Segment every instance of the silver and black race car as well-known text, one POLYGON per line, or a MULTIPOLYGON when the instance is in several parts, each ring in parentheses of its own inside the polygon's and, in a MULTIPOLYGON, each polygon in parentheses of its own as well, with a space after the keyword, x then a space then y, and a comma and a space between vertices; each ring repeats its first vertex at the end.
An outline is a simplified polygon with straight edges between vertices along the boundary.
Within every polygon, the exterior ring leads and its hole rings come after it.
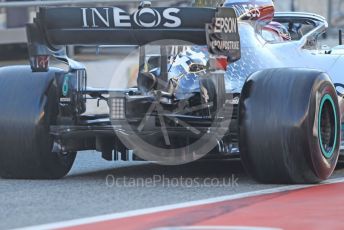
POLYGON ((0 68, 0 176, 4 178, 61 178, 69 172, 78 151, 89 150, 98 150, 106 160, 145 160, 167 165, 185 164, 196 160, 220 158, 227 159, 240 157, 249 174, 258 181, 266 183, 317 183, 330 177, 336 166, 341 148, 341 122, 344 106, 342 73, 344 61, 340 46, 333 49, 318 49, 318 39, 328 28, 326 20, 318 15, 306 13, 275 13, 273 2, 269 0, 244 1, 232 0, 217 8, 153 8, 145 1, 135 13, 128 13, 117 7, 91 7, 41 8, 32 24, 27 25, 30 66, 13 66, 0 68), (136 86, 129 89, 97 89, 88 87, 86 67, 66 56, 66 45, 105 45, 136 46, 140 48, 139 69, 136 86), (86 112, 89 100, 107 101, 109 112, 105 114, 90 114, 86 112), (68 65, 68 71, 48 66, 52 57, 68 65))

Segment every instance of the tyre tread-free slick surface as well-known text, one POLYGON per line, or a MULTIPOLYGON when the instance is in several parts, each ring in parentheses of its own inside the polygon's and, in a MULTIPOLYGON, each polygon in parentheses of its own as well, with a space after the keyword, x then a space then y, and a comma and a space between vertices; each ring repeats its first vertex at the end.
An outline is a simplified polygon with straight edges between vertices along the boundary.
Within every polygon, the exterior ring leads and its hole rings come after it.
POLYGON ((255 73, 248 78, 243 89, 240 104, 240 148, 243 164, 250 175, 259 182, 268 183, 317 183, 328 178, 333 172, 338 161, 340 142, 340 113, 336 91, 328 75, 317 70, 284 68, 286 69, 269 69, 255 73), (320 137, 326 145, 322 147, 320 137), (323 152, 325 148, 329 152, 323 152))
POLYGON ((53 145, 53 137, 49 134, 51 125, 56 124, 56 120, 58 113, 58 106, 57 87, 55 79, 56 74, 63 70, 53 69, 46 73, 33 73, 29 66, 15 66, 15 67, 0 68, 0 98, 1 102, 0 125, 1 134, 0 139, 0 176, 4 178, 13 179, 57 179, 66 175, 71 168, 75 158, 75 153, 65 154, 52 153, 53 145))

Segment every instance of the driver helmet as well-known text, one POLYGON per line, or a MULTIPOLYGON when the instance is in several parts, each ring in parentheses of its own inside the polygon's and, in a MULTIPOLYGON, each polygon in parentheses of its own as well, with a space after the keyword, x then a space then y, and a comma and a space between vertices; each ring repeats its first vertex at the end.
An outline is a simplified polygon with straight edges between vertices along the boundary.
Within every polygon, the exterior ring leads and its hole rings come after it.
POLYGON ((269 24, 273 19, 275 11, 274 1, 272 0, 227 0, 223 3, 223 7, 229 7, 234 8, 238 17, 242 20, 255 21, 259 22, 262 26, 269 24))
POLYGON ((268 30, 274 32, 280 36, 284 41, 289 41, 291 40, 291 36, 287 28, 282 24, 278 22, 273 21, 269 23, 269 24, 264 27, 263 26, 263 30, 268 30))

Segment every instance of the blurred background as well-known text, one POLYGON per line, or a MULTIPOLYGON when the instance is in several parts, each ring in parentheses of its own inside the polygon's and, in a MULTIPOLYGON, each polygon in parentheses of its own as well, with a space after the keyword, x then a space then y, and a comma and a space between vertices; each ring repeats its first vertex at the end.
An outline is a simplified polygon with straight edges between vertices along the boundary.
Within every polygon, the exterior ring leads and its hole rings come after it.
MULTIPOLYGON (((25 24, 32 21, 39 6, 62 6, 85 5, 111 6, 116 5, 129 11, 136 9, 140 1, 112 0, 40 0, 22 1, 14 0, 0 0, 0 61, 25 59, 27 55, 26 48, 26 41, 25 24)), ((327 35, 328 39, 329 45, 336 45, 333 43, 337 42, 338 28, 344 28, 344 0, 275 0, 277 11, 303 11, 317 13, 327 18, 329 23, 329 31, 327 35)), ((153 6, 189 6, 195 4, 200 6, 215 5, 224 0, 151 0, 153 6)), ((79 52, 78 47, 69 47, 69 54, 72 55, 79 52)))

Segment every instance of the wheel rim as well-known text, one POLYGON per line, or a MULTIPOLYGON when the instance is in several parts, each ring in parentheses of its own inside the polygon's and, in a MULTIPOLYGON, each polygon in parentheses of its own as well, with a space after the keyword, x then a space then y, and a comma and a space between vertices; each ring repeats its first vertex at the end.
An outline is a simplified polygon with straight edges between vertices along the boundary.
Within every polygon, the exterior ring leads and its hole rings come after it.
POLYGON ((321 101, 318 120, 319 121, 318 128, 319 140, 322 153, 323 154, 325 158, 330 159, 333 155, 336 147, 337 139, 337 129, 338 123, 336 113, 337 115, 335 104, 332 98, 329 94, 326 94, 322 99, 321 101))

